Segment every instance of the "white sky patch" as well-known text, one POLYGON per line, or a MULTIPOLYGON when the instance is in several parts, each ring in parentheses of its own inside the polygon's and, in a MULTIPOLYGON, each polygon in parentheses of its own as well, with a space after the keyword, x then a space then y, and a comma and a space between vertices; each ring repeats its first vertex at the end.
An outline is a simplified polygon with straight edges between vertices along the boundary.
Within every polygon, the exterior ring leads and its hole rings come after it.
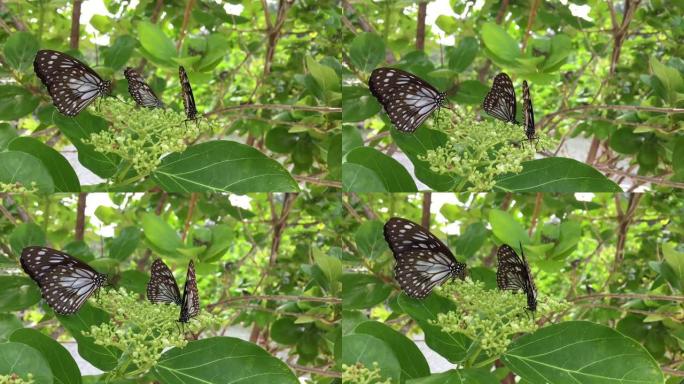
POLYGON ((594 199, 595 195, 594 193, 575 193, 574 195, 575 199, 579 201, 590 202, 594 199))
POLYGON ((455 43, 455 37, 452 35, 448 35, 436 25, 436 20, 440 15, 444 15, 453 17, 457 17, 450 4, 449 0, 436 0, 428 3, 426 11, 426 25, 431 26, 433 32, 437 34, 439 38, 439 43, 443 45, 449 45, 453 46, 455 43))
POLYGON ((447 204, 451 204, 460 206, 464 206, 464 204, 456 198, 455 194, 449 193, 433 193, 430 208, 431 213, 435 214, 435 220, 439 223, 449 223, 441 229, 448 235, 460 235, 460 229, 461 223, 458 221, 451 223, 444 217, 440 211, 443 205, 447 204))
POLYGON ((86 195, 86 200, 85 215, 88 219, 91 225, 95 226, 95 233, 103 237, 110 237, 114 236, 114 230, 117 226, 115 224, 105 225, 95 215, 95 211, 99 206, 116 207, 116 206, 112 201, 107 193, 90 193, 86 195))
POLYGON ((228 3, 223 6, 223 7, 226 12, 231 15, 240 15, 244 9, 244 6, 241 4, 232 4, 228 3))
POLYGON ((591 8, 590 6, 585 4, 583 5, 578 5, 571 3, 570 3, 568 7, 571 12, 573 16, 581 18, 589 21, 593 21, 593 20, 589 15, 591 8))
POLYGON ((241 208, 249 210, 252 208, 250 203, 252 199, 249 196, 245 195, 238 195, 233 194, 229 195, 229 200, 232 205, 241 208))

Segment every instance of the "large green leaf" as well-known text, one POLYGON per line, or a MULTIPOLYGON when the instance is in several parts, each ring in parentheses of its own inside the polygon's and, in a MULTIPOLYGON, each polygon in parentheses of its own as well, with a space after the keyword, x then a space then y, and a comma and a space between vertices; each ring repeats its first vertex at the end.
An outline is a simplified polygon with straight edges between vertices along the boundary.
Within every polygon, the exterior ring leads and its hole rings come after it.
POLYGON ((391 348, 379 338, 365 334, 352 334, 342 337, 342 364, 353 365, 360 363, 367 368, 373 370, 376 364, 383 379, 391 379, 392 383, 400 383, 401 369, 400 364, 391 348))
POLYGON ((479 48, 478 41, 473 37, 467 36, 462 39, 458 46, 454 49, 448 49, 447 53, 449 68, 454 71, 461 73, 472 63, 476 56, 479 48))
MULTIPOLYGON (((387 191, 392 192, 417 192, 417 188, 411 176, 405 168, 396 160, 373 148, 367 147, 360 147, 350 151, 346 157, 347 162, 357 164, 374 171, 383 183, 387 191)), ((344 167, 343 169, 343 177, 344 175, 344 167)))
POLYGON ((426 161, 419 160, 419 156, 424 155, 429 151, 444 145, 447 141, 447 135, 440 131, 422 127, 412 134, 401 133, 395 129, 391 129, 391 136, 395 142, 409 158, 414 166, 414 172, 417 178, 431 188, 437 191, 448 191, 453 189, 458 179, 448 175, 439 174, 430 170, 430 164, 426 161))
POLYGON ((0 375, 8 375, 15 374, 26 381, 28 374, 32 374, 33 383, 38 384, 53 384, 53 375, 48 364, 39 351, 25 344, 13 342, 0 343, 0 375))
POLYGON ((424 356, 415 343, 403 334, 382 323, 375 321, 368 321, 360 324, 354 329, 354 333, 359 334, 367 334, 375 337, 381 340, 390 347, 398 361, 401 368, 401 381, 426 376, 430 374, 429 366, 424 356))
POLYGON ((10 124, 6 123, 0 123, 0 151, 4 151, 7 147, 10 142, 19 136, 16 130, 10 124))
POLYGON ((154 179, 159 183, 161 187, 170 192, 178 192, 203 191, 244 193, 251 192, 277 192, 298 191, 298 185, 292 177, 280 163, 266 156, 258 150, 250 146, 230 141, 211 141, 189 147, 183 153, 173 153, 163 158, 161 164, 153 174, 154 179))
POLYGON ((122 261, 129 257, 134 252, 138 245, 141 236, 141 232, 139 228, 135 226, 130 226, 122 229, 119 235, 112 242, 110 246, 109 257, 115 259, 122 261))
POLYGON ((78 354, 97 368, 104 371, 108 371, 116 367, 119 359, 122 353, 119 349, 112 347, 106 347, 95 344, 94 339, 83 335, 83 332, 90 331, 91 326, 100 324, 109 321, 109 315, 104 311, 90 305, 86 302, 75 314, 67 316, 58 315, 56 316, 59 321, 78 342, 78 354))
POLYGON ((436 320, 439 313, 446 313, 454 308, 454 304, 452 301, 433 293, 424 299, 414 299, 407 296, 403 293, 399 296, 397 301, 402 310, 405 312, 419 324, 425 335, 425 342, 430 348, 441 355, 452 363, 457 363, 462 361, 466 357, 466 353, 472 341, 464 335, 459 333, 456 334, 443 332, 440 328, 434 325, 430 324, 430 320, 436 320))
POLYGON ((498 384, 500 382, 494 374, 487 371, 487 369, 479 369, 469 368, 467 369, 455 369, 421 378, 409 380, 406 384, 498 384))
POLYGON ((37 158, 24 152, 16 151, 7 151, 0 154, 0 183, 9 184, 19 184, 27 189, 31 190, 35 188, 38 192, 45 193, 52 193, 55 187, 52 178, 43 163, 37 158))
POLYGON ((520 241, 524 244, 529 243, 529 237, 527 233, 520 223, 514 219, 512 215, 507 212, 496 209, 492 209, 489 213, 489 221, 495 236, 505 244, 507 244, 518 250, 520 241))
POLYGON ((14 331, 23 327, 21 320, 19 320, 15 314, 11 313, 0 313, 0 342, 9 341, 9 337, 14 331))
POLYGON ((342 115, 342 120, 345 122, 355 122, 362 121, 377 114, 381 110, 381 106, 372 95, 367 87, 355 86, 346 86, 342 88, 342 104, 343 108, 342 115))
POLYGON ((625 384, 647 384, 664 383, 663 375, 658 364, 638 342, 609 327, 585 321, 570 321, 542 328, 535 332, 516 339, 501 358, 505 365, 529 383, 549 383, 560 384, 569 383, 604 384, 608 383, 625 384))
POLYGON ((11 336, 10 341, 25 344, 36 349, 48 363, 54 376, 54 382, 58 384, 81 384, 81 373, 75 361, 69 352, 58 342, 40 332, 33 329, 25 328, 15 331, 11 336))
POLYGON ((15 227, 10 235, 9 240, 12 250, 18 257, 25 247, 34 245, 41 246, 46 244, 46 236, 42 228, 33 222, 19 224, 15 227))
POLYGON ((29 91, 26 88, 14 85, 0 85, 0 120, 5 120, 9 121, 16 120, 27 115, 35 110, 40 103, 40 99, 29 91))
POLYGON ((342 296, 344 309, 363 309, 370 308, 384 301, 389 296, 392 291, 392 287, 373 275, 352 273, 342 274, 340 280, 342 283, 342 296))
POLYGON ((104 47, 102 55, 103 55, 105 65, 115 70, 122 68, 128 61, 138 43, 134 38, 129 35, 123 35, 118 37, 110 47, 104 47))
POLYGON ((343 192, 386 192, 387 190, 381 178, 372 170, 364 166, 352 163, 344 163, 342 166, 342 176, 343 192))
POLYGON ((159 25, 145 21, 143 21, 138 24, 138 33, 140 42, 146 53, 150 54, 154 58, 165 63, 171 63, 171 59, 177 57, 176 49, 172 40, 167 37, 161 29, 159 25))
POLYGON ((150 244, 167 254, 175 254, 179 249, 185 247, 178 233, 165 221, 160 217, 152 213, 143 215, 141 224, 145 236, 150 244))
POLYGON ((83 142, 83 140, 88 139, 91 134, 107 129, 108 125, 107 121, 97 116, 92 115, 86 112, 81 112, 77 117, 67 117, 57 113, 53 114, 53 120, 62 133, 66 136, 77 149, 79 162, 84 166, 100 177, 105 178, 113 176, 116 172, 121 159, 117 155, 97 153, 93 146, 83 142))
POLYGON ((373 33, 365 32, 357 35, 352 42, 348 52, 353 65, 363 71, 370 72, 379 64, 384 61, 385 55, 385 45, 383 39, 379 36, 373 33))
POLYGON ((511 62, 520 57, 520 50, 516 41, 499 25, 493 22, 488 22, 482 25, 482 39, 489 52, 504 61, 511 62))
POLYGON ((205 384, 218 383, 222 384, 229 383, 270 384, 278 383, 287 384, 299 384, 298 380, 285 363, 271 355, 257 345, 233 337, 213 337, 191 342, 184 348, 172 348, 164 353, 152 372, 159 381, 168 384, 181 384, 200 383, 205 384))
POLYGON ((370 261, 376 258, 388 249, 387 243, 384 238, 383 229, 383 223, 376 220, 369 220, 362 223, 356 231, 355 236, 356 246, 360 253, 360 254, 356 256, 368 258, 370 261))
POLYGON ((8 149, 27 153, 40 160, 43 165, 50 175, 54 184, 55 192, 80 192, 80 185, 78 177, 76 173, 67 160, 57 151, 38 140, 30 137, 18 137, 10 143, 8 149))
POLYGON ((7 63, 13 68, 21 72, 22 72, 32 66, 33 60, 39 48, 39 43, 37 38, 30 33, 21 31, 10 34, 4 45, 4 52, 7 63))
POLYGON ((0 276, 0 292, 3 292, 0 296, 0 312, 7 312, 23 310, 36 304, 41 298, 40 292, 34 281, 27 277, 21 276, 0 276))
POLYGON ((576 192, 614 192, 621 191, 619 186, 607 178, 597 170, 581 162, 569 158, 553 157, 524 162, 522 172, 518 174, 501 176, 494 187, 504 191, 527 192, 561 192, 565 193, 576 192))

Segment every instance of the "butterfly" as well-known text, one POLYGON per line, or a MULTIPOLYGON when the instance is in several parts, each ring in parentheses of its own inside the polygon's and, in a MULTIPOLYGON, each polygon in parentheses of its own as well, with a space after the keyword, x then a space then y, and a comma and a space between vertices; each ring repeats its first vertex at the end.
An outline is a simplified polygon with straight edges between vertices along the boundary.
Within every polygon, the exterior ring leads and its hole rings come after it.
POLYGON ((482 106, 485 111, 491 116, 503 121, 518 124, 520 123, 516 121, 516 100, 515 93, 511 79, 507 74, 502 72, 495 76, 492 87, 485 97, 482 106))
POLYGON ((97 290, 106 284, 107 276, 96 271, 87 264, 68 254, 50 248, 38 246, 31 246, 23 249, 20 258, 20 262, 23 269, 39 286, 42 296, 53 309, 60 315, 69 315, 77 312, 86 300, 97 290))
POLYGON ((535 132, 534 114, 528 86, 527 81, 523 81, 523 109, 524 123, 525 133, 529 141, 537 139, 535 132))
POLYGON ((149 301, 153 303, 173 303, 181 306, 180 311, 179 322, 186 323, 198 314, 200 309, 199 304, 199 299, 193 260, 189 262, 185 284, 182 297, 177 284, 169 268, 165 265, 161 259, 156 259, 152 265, 151 277, 147 287, 147 296, 149 301))
POLYGON ((103 80, 96 72, 80 61, 64 53, 51 50, 39 50, 34 60, 34 70, 36 74, 47 88, 55 106, 61 113, 67 116, 75 116, 88 106, 97 97, 111 93, 111 82, 103 80))
POLYGON ((390 120, 400 132, 413 133, 435 109, 447 104, 446 92, 440 92, 430 84, 413 74, 394 68, 378 68, 372 71, 368 84, 371 92, 383 107, 390 120))
POLYGON ((198 111, 197 110, 191 86, 186 72, 183 66, 179 66, 179 77, 181 85, 183 101, 184 105, 185 112, 188 120, 196 120, 198 111))
POLYGON ((393 217, 384 224, 384 237, 393 253, 396 263, 394 269, 395 277, 402 289, 408 296, 421 299, 426 297, 434 287, 443 283, 450 278, 457 277, 461 279, 465 279, 466 265, 457 261, 447 246, 425 228, 411 221, 401 218, 393 217))
POLYGON ((498 263, 496 276, 498 288, 502 290, 521 291, 525 293, 527 297, 527 309, 534 312, 537 306, 537 292, 530 269, 523 252, 522 244, 520 244, 521 256, 520 258, 511 246, 504 244, 498 249, 497 254, 498 263))
POLYGON ((149 85, 144 80, 140 74, 131 67, 127 67, 124 71, 124 74, 128 82, 128 90, 130 94, 139 106, 151 108, 163 108, 163 104, 155 94, 149 85))

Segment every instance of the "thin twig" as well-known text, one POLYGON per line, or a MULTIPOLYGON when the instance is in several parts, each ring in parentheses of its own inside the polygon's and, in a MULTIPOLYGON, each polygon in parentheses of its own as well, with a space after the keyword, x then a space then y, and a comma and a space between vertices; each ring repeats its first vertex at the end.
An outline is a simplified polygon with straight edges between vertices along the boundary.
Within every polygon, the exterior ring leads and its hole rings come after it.
POLYGON ((188 0, 184 11, 184 15, 182 24, 176 48, 178 53, 180 52, 180 49, 185 36, 187 28, 191 14, 192 7, 194 6, 195 0, 188 0))
POLYGON ((292 363, 288 363, 289 366, 297 371, 311 373, 322 376, 341 378, 341 373, 339 372, 318 368, 302 366, 297 364, 292 363))
POLYGON ((81 8, 82 0, 74 0, 73 4, 72 13, 71 23, 70 46, 71 50, 78 50, 79 45, 80 25, 80 20, 81 8))
POLYGON ((190 195, 190 201, 188 206, 188 210, 184 226, 184 229, 182 235, 182 241, 185 242, 191 223, 192 217, 197 201, 198 194, 196 192, 192 192, 190 195))
POLYGON ((684 302, 684 296, 657 295, 639 294, 634 294, 628 293, 622 294, 602 293, 580 296, 573 298, 567 300, 572 301, 594 300, 606 298, 627 299, 634 299, 656 301, 669 301, 684 302))
POLYGON ((86 201, 87 193, 79 193, 78 197, 77 208, 76 224, 75 229, 75 234, 74 238, 78 241, 83 241, 84 236, 85 222, 85 213, 86 201))
POLYGON ((308 176, 294 175, 295 180, 302 182, 319 185, 326 186, 334 188, 342 188, 342 182, 334 180, 326 180, 308 176))

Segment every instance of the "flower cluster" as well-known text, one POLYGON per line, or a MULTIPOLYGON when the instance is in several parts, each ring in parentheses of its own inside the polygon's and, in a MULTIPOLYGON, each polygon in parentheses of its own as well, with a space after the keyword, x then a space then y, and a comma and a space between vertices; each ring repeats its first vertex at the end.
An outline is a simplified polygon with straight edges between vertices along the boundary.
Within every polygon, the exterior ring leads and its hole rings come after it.
POLYGON ((385 381, 381 381, 382 377, 380 374, 380 370, 377 363, 373 363, 373 370, 366 368, 362 363, 358 363, 351 365, 342 364, 342 383, 359 384, 391 384, 391 379, 386 379, 385 381))
POLYGON ((168 109, 136 107, 116 99, 110 102, 102 104, 99 110, 93 112, 110 122, 110 128, 91 135, 85 142, 94 146, 96 151, 107 154, 114 154, 120 157, 141 177, 147 176, 157 168, 163 155, 173 152, 179 152, 185 150, 188 144, 197 139, 201 132, 206 131, 209 125, 205 120, 187 121, 185 114, 168 109))
POLYGON ((31 182, 30 188, 18 182, 14 183, 4 183, 0 182, 0 193, 33 193, 37 192, 37 186, 35 182, 31 182))
POLYGON ((448 140, 445 144, 433 150, 428 150, 426 154, 418 158, 430 163, 432 172, 460 177, 461 181, 456 190, 482 191, 492 189, 498 176, 509 173, 518 173, 522 171, 522 162, 533 159, 538 148, 550 148, 556 145, 556 141, 541 132, 537 132, 538 140, 528 141, 523 128, 517 125, 492 119, 478 120, 474 114, 455 106, 453 110, 440 113, 433 125, 447 134, 448 140))
MULTIPOLYGON (((527 304, 525 295, 508 291, 492 290, 486 289, 483 282, 474 282, 468 278, 463 281, 457 279, 442 286, 442 292, 448 297, 457 297, 457 308, 446 313, 439 314, 437 320, 431 322, 447 333, 460 333, 464 334, 479 345, 480 350, 488 356, 497 356, 505 352, 514 335, 531 332, 539 328, 532 317, 544 317, 567 309, 570 305, 565 302, 560 302, 550 297, 545 297, 543 301, 539 300, 536 312, 532 313, 526 309, 527 304)), ((471 356, 473 362, 476 356, 471 356)))
MULTIPOLYGON (((94 304, 109 313, 111 317, 109 322, 91 327, 90 331, 83 334, 94 338, 96 344, 108 347, 114 347, 124 352, 118 366, 112 372, 113 378, 125 376, 131 378, 144 374, 156 364, 165 349, 171 347, 183 348, 188 343, 177 321, 179 316, 179 307, 175 305, 152 304, 146 300, 140 300, 137 294, 127 292, 123 287, 118 290, 111 290, 104 294, 99 295, 94 304), (137 368, 133 372, 129 369, 132 364, 137 368)), ((184 325, 184 332, 199 333, 202 329, 215 325, 218 321, 210 314, 203 312, 184 325)))
POLYGON ((6 375, 0 375, 0 384, 32 384, 36 381, 33 380, 33 375, 29 373, 26 379, 21 378, 21 377, 16 374, 6 375))

